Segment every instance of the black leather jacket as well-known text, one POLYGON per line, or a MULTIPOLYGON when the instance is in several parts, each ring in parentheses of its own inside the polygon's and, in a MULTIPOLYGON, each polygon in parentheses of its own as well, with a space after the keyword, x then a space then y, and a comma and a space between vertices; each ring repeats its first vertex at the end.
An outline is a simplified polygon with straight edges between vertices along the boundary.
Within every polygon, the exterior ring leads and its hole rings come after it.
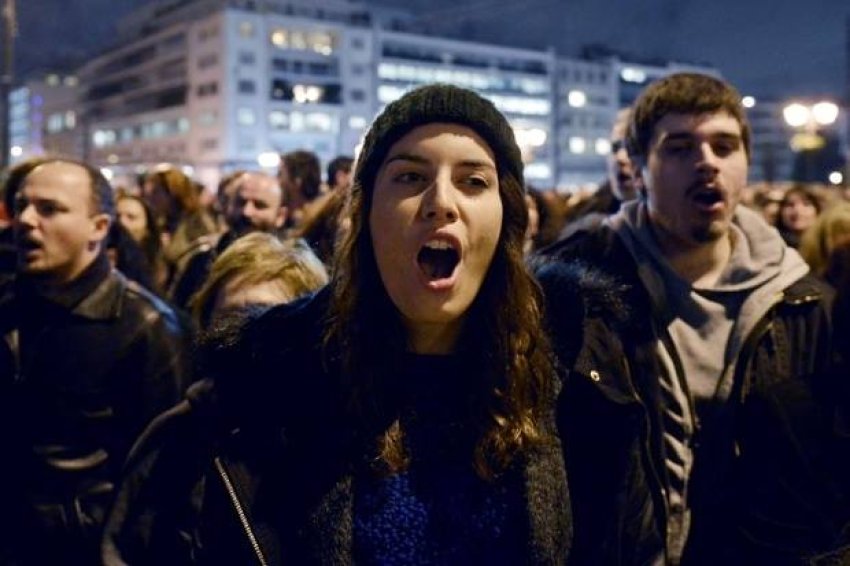
POLYGON ((47 301, 24 301, 21 287, 8 280, 0 291, 0 365, 1 443, 4 456, 1 474, 7 523, 0 531, 0 552, 23 557, 22 563, 45 563, 60 555, 67 562, 88 563, 96 547, 105 513, 120 469, 134 440, 152 417, 179 401, 186 385, 184 334, 171 308, 117 271, 103 270, 92 290, 70 309, 47 301))
MULTIPOLYGON (((683 561, 687 564, 800 564, 831 552, 834 560, 850 559, 850 465, 850 431, 846 429, 846 377, 831 370, 830 289, 808 275, 787 288, 751 334, 741 354, 735 392, 728 404, 729 426, 694 446, 696 460, 710 449, 716 476, 701 482, 708 487, 693 512, 692 535, 683 561)), ((667 506, 661 402, 657 376, 662 372, 656 352, 660 333, 650 301, 637 276, 637 265, 618 237, 606 226, 549 247, 536 269, 547 298, 549 324, 560 359, 569 371, 558 413, 566 450, 575 524, 573 564, 648 564, 664 549, 667 506)))

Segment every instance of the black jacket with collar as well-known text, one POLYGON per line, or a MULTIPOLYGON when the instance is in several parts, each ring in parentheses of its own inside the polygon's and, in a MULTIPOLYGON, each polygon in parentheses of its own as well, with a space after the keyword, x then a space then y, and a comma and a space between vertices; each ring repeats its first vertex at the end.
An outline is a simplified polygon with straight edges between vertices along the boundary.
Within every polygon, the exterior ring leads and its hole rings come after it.
MULTIPOLYGON (((172 310, 157 298, 107 265, 86 289, 73 291, 82 296, 70 306, 39 297, 10 278, 0 288, 0 377, 0 420, 0 445, 6 458, 0 472, 8 522, 0 531, 0 551, 24 557, 23 563, 39 563, 40 553, 86 552, 95 549, 113 488, 133 441, 153 417, 180 400, 187 384, 185 337, 172 310), (66 541, 76 546, 63 549, 58 541, 66 541)), ((62 559, 87 564, 87 558, 74 553, 62 559)))
MULTIPOLYGON (((694 441, 696 462, 705 450, 725 455, 712 468, 721 472, 702 484, 712 487, 699 498, 703 506, 692 509, 692 533, 683 562, 690 564, 797 564, 823 553, 841 554, 850 541, 850 432, 847 428, 847 399, 840 399, 847 376, 838 375, 831 369, 830 289, 809 275, 788 287, 745 342, 735 388, 726 409, 732 411, 731 428, 694 441)), ((661 333, 646 290, 638 279, 636 263, 615 232, 604 226, 550 246, 535 263, 547 300, 547 314, 556 350, 568 373, 558 414, 566 451, 575 522, 574 562, 578 564, 646 564, 664 547, 667 505, 659 374, 662 370, 656 352, 661 333)))
MULTIPOLYGON (((338 374, 322 356, 321 330, 327 307, 327 288, 312 297, 272 309, 233 335, 219 335, 205 366, 212 366, 217 381, 204 381, 191 388, 186 400, 151 425, 135 449, 105 532, 104 559, 107 564, 351 564, 353 560, 353 499, 356 488, 355 469, 371 451, 374 435, 363 433, 347 413, 338 374)), ((568 556, 571 536, 570 504, 559 441, 527 453, 520 465, 529 515, 528 562, 532 564, 563 564, 568 556)), ((554 417, 547 426, 554 427, 554 417)))

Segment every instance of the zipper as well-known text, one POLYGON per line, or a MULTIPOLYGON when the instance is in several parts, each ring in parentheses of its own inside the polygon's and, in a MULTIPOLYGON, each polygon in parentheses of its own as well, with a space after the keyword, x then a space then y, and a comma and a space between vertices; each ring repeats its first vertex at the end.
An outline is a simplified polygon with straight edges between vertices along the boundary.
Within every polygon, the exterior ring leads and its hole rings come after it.
POLYGON ((643 460, 649 471, 650 481, 655 483, 655 489, 651 490, 655 504, 658 505, 658 497, 654 494, 660 494, 662 517, 661 523, 664 540, 663 544, 666 550, 667 526, 667 517, 669 517, 669 504, 667 498, 667 491, 655 462, 654 454, 652 448, 652 432, 651 417, 647 406, 634 384, 628 358, 623 356, 622 365, 633 395, 642 411, 644 424, 643 439, 643 460))
POLYGON ((220 457, 215 457, 214 462, 215 466, 223 482, 235 511, 257 559, 261 566, 268 566, 268 563, 263 554, 258 541, 248 520, 247 516, 237 495, 235 489, 231 480, 225 469, 220 457))

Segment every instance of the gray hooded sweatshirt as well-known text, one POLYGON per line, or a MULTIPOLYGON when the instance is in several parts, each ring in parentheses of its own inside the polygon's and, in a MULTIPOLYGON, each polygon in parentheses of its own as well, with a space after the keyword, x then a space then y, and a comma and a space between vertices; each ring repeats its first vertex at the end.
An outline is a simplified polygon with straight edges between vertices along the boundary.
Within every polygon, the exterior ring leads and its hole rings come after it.
MULTIPOLYGON (((717 282, 710 287, 697 287, 680 277, 663 256, 650 226, 645 201, 640 199, 623 205, 619 212, 606 220, 625 244, 636 261, 640 279, 648 291, 662 328, 668 334, 657 345, 664 372, 659 378, 664 414, 664 439, 667 471, 670 483, 667 495, 668 517, 666 561, 674 565, 680 561, 690 529, 691 515, 688 488, 695 463, 692 445, 695 433, 703 426, 701 419, 711 414, 712 408, 725 403, 733 389, 736 364, 743 345, 756 325, 781 298, 782 291, 810 270, 797 251, 786 246, 776 230, 765 223, 758 214, 742 206, 737 207, 731 226, 733 249, 728 263, 717 282)), ((712 462, 700 461, 698 467, 711 467, 712 462)))

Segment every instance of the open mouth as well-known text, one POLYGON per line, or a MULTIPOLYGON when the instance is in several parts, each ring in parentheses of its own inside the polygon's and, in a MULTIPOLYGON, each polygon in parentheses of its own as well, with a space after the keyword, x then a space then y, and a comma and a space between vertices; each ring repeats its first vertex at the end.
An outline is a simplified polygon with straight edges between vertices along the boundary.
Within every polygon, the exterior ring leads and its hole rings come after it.
POLYGON ((42 246, 38 242, 28 239, 24 238, 17 241, 17 247, 22 251, 26 252, 38 249, 42 246))
POLYGON ((712 188, 703 188, 694 193, 693 198, 698 204, 704 207, 712 207, 723 202, 723 196, 720 190, 712 188))
POLYGON ((417 263, 422 271, 430 281, 437 281, 449 278, 453 273, 459 262, 460 256, 453 243, 445 240, 436 239, 429 241, 422 247, 417 255, 417 263))

